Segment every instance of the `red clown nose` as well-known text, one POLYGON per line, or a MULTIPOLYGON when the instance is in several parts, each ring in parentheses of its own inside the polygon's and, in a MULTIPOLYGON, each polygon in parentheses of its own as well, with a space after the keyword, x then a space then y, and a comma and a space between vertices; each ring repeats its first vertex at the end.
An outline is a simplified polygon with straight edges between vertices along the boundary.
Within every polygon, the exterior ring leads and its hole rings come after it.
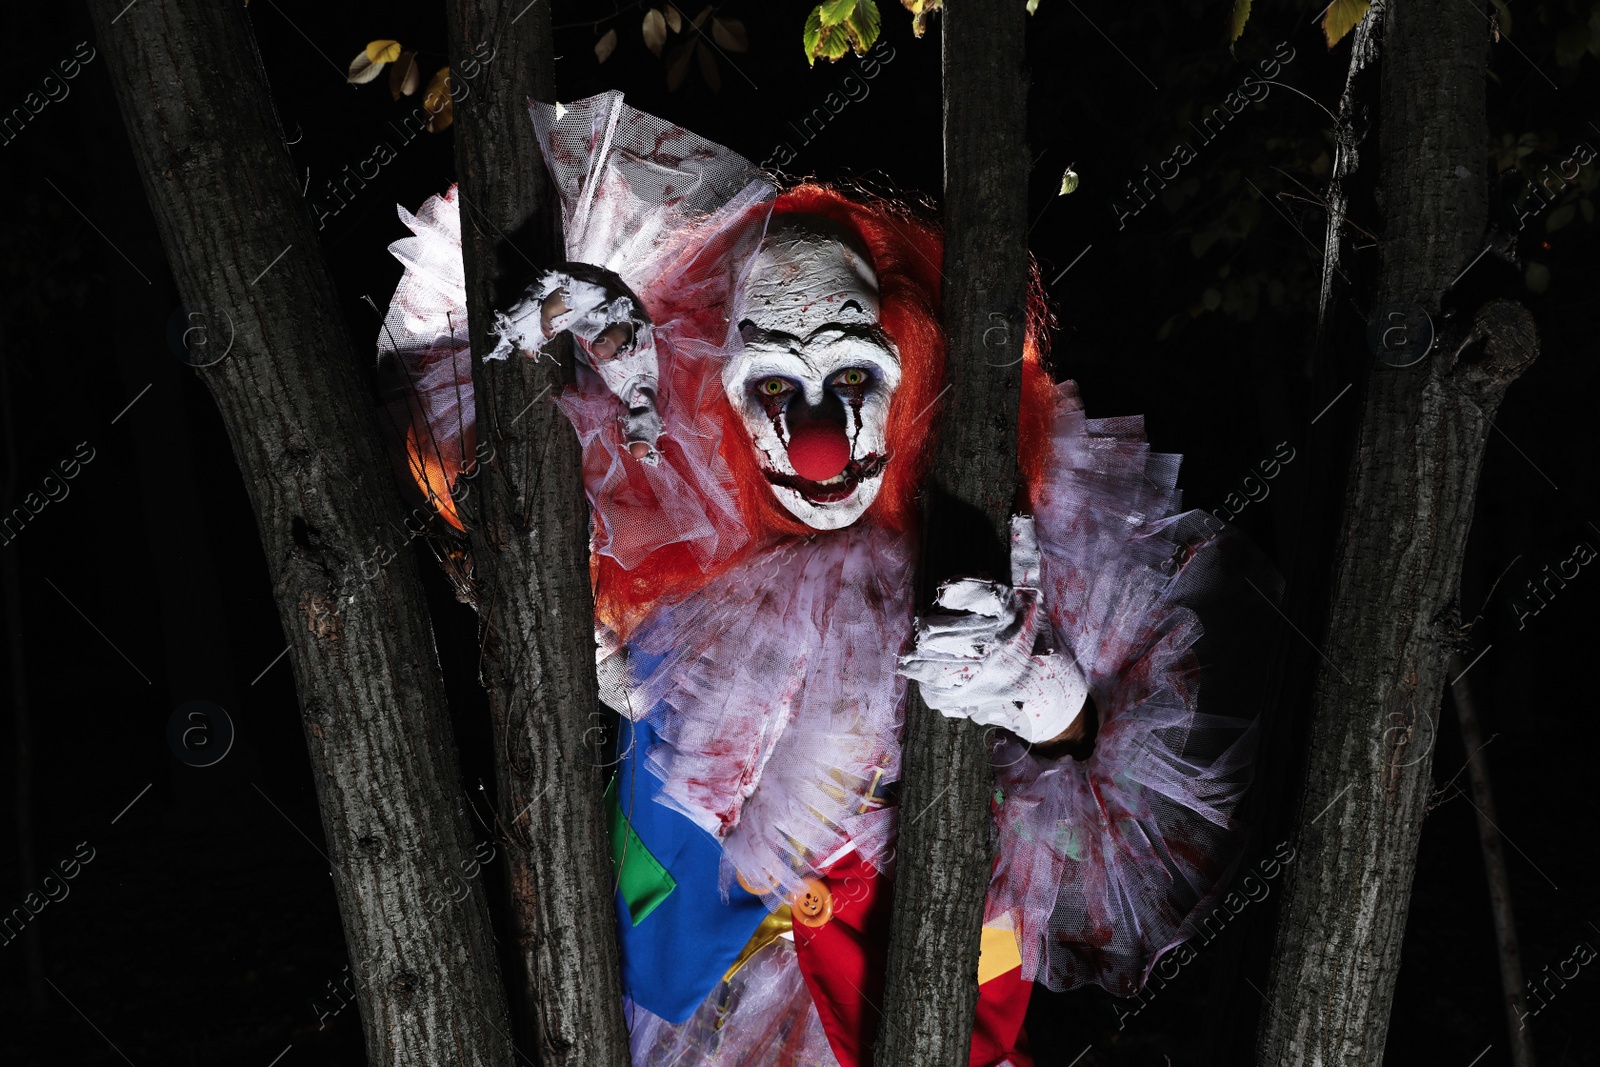
POLYGON ((811 421, 804 423, 792 433, 786 450, 793 469, 800 477, 817 482, 825 481, 840 474, 850 460, 850 445, 842 427, 830 421, 811 421))

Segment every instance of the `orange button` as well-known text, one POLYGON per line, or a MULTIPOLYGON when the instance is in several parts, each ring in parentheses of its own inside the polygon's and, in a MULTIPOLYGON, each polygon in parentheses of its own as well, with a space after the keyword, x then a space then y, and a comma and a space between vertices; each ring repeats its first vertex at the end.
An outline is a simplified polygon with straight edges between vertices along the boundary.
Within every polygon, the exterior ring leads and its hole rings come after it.
POLYGON ((820 927, 829 922, 832 917, 832 897, 831 892, 825 883, 818 879, 811 879, 806 882, 804 889, 796 893, 791 901, 791 908, 794 921, 809 927, 820 927))
POLYGON ((736 871, 736 880, 741 887, 753 895, 762 896, 769 894, 773 891, 773 887, 757 888, 747 881, 742 872, 736 871))

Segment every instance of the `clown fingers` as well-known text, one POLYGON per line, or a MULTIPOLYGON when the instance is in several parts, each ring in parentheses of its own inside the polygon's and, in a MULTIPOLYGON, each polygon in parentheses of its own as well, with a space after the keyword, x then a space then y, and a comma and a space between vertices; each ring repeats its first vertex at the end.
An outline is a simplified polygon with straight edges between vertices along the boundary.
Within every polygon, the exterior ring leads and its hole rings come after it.
MULTIPOLYGON (((899 673, 917 682, 925 703, 948 716, 969 718, 980 724, 1004 727, 1030 743, 1049 740, 1067 729, 1080 712, 1090 691, 1081 671, 1070 657, 1038 647, 1041 629, 1048 627, 1037 590, 972 579, 963 579, 941 587, 938 605, 963 614, 934 614, 918 621, 914 649, 899 659, 899 673)), ((1031 541, 1031 521, 1025 519, 1023 552, 1014 552, 1014 562, 1021 561, 1020 575, 1037 574, 1036 554, 1032 565, 1027 562, 1027 541, 1031 541)))

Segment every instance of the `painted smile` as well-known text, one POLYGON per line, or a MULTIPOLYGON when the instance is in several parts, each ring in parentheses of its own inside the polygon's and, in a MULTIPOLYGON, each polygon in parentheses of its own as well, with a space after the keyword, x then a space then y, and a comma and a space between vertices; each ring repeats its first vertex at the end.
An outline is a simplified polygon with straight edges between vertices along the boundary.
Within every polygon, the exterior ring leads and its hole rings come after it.
POLYGON ((763 474, 771 484, 795 491, 812 504, 836 503, 851 497, 861 482, 879 476, 888 460, 887 456, 872 453, 861 459, 852 459, 840 474, 825 481, 813 481, 796 475, 763 469, 763 474))

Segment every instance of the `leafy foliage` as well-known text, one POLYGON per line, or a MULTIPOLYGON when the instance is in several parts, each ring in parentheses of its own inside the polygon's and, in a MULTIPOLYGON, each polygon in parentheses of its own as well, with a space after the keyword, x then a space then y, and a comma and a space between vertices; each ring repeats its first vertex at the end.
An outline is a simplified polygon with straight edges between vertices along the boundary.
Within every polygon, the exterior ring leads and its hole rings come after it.
POLYGON ((813 64, 819 58, 835 62, 852 50, 862 56, 877 40, 881 30, 881 16, 875 0, 828 0, 813 9, 806 21, 803 33, 803 44, 809 62, 813 64))
POLYGON ((1333 47, 1357 25, 1369 10, 1370 5, 1368 0, 1333 0, 1323 15, 1321 23, 1328 46, 1333 47))
POLYGON ((451 70, 447 65, 439 69, 430 80, 424 96, 423 107, 431 114, 427 124, 428 131, 434 133, 441 132, 449 126, 453 120, 453 103, 448 79, 451 70))
MULTIPOLYGON (((913 32, 916 37, 922 37, 925 33, 928 21, 932 14, 940 10, 942 6, 942 0, 902 0, 902 4, 913 16, 913 32)), ((1030 0, 1030 14, 1038 6, 1030 0)))
POLYGON ((1252 0, 1235 0, 1231 12, 1228 39, 1230 47, 1240 39, 1250 14, 1252 0))
MULTIPOLYGON (((738 19, 717 17, 714 5, 703 8, 688 25, 692 33, 667 50, 670 36, 684 33, 683 17, 675 4, 668 3, 665 8, 647 8, 640 26, 641 41, 650 52, 664 60, 667 89, 674 92, 682 86, 692 66, 698 68, 705 83, 714 91, 720 91, 721 79, 717 59, 717 53, 742 53, 748 50, 748 36, 744 23, 738 19)), ((620 40, 617 28, 611 28, 599 37, 594 46, 597 62, 603 64, 614 54, 620 40)))
MULTIPOLYGON (((375 81, 386 66, 391 67, 388 84, 392 99, 398 101, 401 97, 414 95, 422 84, 417 52, 404 49, 400 42, 388 39, 376 39, 368 43, 349 64, 346 80, 353 84, 366 84, 375 81)), ((429 81, 422 103, 430 115, 425 126, 428 132, 438 133, 449 127, 454 118, 449 81, 450 67, 440 68, 429 81)))

